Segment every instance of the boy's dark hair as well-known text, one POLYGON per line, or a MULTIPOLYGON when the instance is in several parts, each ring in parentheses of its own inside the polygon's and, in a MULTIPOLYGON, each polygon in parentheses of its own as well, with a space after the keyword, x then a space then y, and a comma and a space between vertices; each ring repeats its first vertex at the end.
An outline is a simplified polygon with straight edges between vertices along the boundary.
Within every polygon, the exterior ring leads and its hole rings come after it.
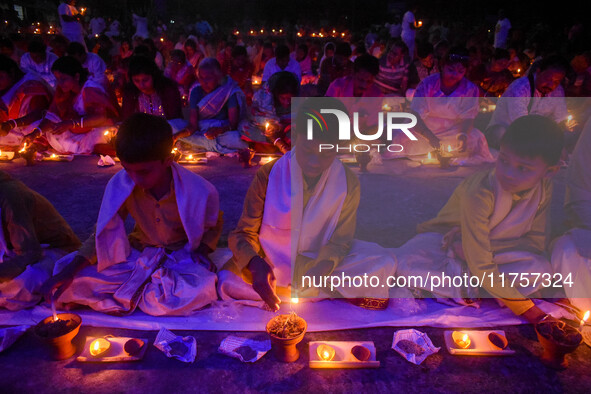
POLYGON ((247 56, 247 51, 245 47, 240 45, 237 45, 233 47, 232 52, 232 57, 234 58, 240 56, 247 56))
POLYGON ((532 159, 539 157, 549 166, 554 166, 559 162, 562 152, 564 144, 564 133, 555 121, 540 115, 526 115, 515 120, 507 129, 500 142, 500 146, 508 148, 517 155, 532 159))
POLYGON ((364 70, 370 73, 375 77, 379 72, 379 60, 375 57, 369 54, 364 54, 357 57, 354 62, 354 72, 357 72, 361 70, 364 70))
POLYGON ((433 54, 433 46, 431 43, 423 41, 424 42, 420 42, 417 46, 417 55, 420 59, 424 59, 425 58, 431 54, 433 54))
POLYGON ((275 50, 275 57, 278 59, 285 59, 289 57, 290 55, 290 51, 288 46, 283 44, 280 45, 279 44, 275 50))
POLYGON ((553 69, 561 71, 568 75, 570 68, 568 61, 561 56, 557 55, 552 55, 545 58, 540 61, 538 65, 540 71, 544 71, 549 69, 553 69))
POLYGON ((184 52, 184 51, 176 49, 175 49, 171 51, 170 52, 170 56, 171 60, 174 59, 184 64, 186 61, 186 56, 184 52))
POLYGON ((275 97, 281 94, 291 93, 294 97, 298 95, 300 85, 298 80, 296 76, 292 73, 288 71, 281 71, 272 75, 269 79, 269 88, 273 95, 275 97))
POLYGON ((86 54, 86 51, 83 45, 78 42, 72 42, 68 44, 66 51, 68 55, 73 56, 82 55, 86 54))
POLYGON ((297 116, 295 124, 295 128, 292 128, 292 134, 307 137, 308 124, 308 120, 312 119, 313 140, 323 143, 337 144, 339 135, 339 124, 337 116, 333 114, 321 114, 321 109, 334 109, 339 110, 349 115, 349 111, 340 99, 329 97, 312 97, 306 99, 299 107, 297 111, 297 116))
POLYGON ((192 39, 187 39, 184 43, 184 47, 190 47, 196 50, 197 49, 197 45, 195 41, 192 39))
POLYGON ((340 55, 346 58, 348 58, 352 55, 352 51, 350 46, 349 43, 345 42, 341 42, 336 45, 335 51, 335 55, 340 55))
POLYGON ((34 40, 29 43, 28 48, 28 52, 33 53, 45 53, 46 51, 46 46, 42 41, 38 40, 34 40))
POLYGON ((0 71, 7 73, 11 78, 14 84, 22 78, 24 74, 16 62, 12 59, 4 55, 0 54, 0 71))
POLYGON ((137 163, 167 159, 170 155, 173 147, 173 138, 172 129, 166 120, 162 117, 141 113, 135 113, 126 119, 121 125, 117 134, 115 142, 116 153, 120 160, 129 163, 137 163))
POLYGON ((64 56, 57 59, 53 64, 51 70, 53 72, 57 71, 70 76, 75 77, 77 73, 79 76, 79 81, 80 85, 84 84, 88 77, 88 70, 84 68, 79 61, 75 58, 71 56, 64 56))

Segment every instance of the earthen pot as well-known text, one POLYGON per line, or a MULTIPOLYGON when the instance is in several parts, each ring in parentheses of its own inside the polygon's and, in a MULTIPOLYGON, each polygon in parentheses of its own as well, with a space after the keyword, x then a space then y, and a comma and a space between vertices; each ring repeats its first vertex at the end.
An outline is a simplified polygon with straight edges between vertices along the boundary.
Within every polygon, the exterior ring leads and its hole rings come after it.
POLYGON ((573 334, 577 336, 578 342, 568 345, 558 342, 552 337, 548 338, 539 331, 539 325, 545 322, 541 322, 535 325, 536 333, 539 341, 542 345, 544 349, 541 359, 544 364, 551 368, 561 370, 566 369, 568 365, 568 362, 565 356, 575 351, 582 341, 582 335, 574 328, 566 324, 567 329, 573 334))
POLYGON ((82 320, 79 315, 71 313, 62 313, 57 315, 58 319, 63 320, 69 320, 73 321, 73 324, 69 326, 70 330, 58 336, 53 336, 51 334, 44 334, 42 327, 53 321, 53 316, 49 316, 37 324, 34 331, 39 340, 50 347, 52 357, 56 360, 63 360, 69 358, 76 352, 76 348, 72 343, 72 341, 79 331, 82 320))
POLYGON ((295 337, 288 338, 284 338, 271 334, 270 329, 271 323, 280 316, 276 316, 269 321, 266 326, 266 330, 270 337, 273 354, 279 361, 289 363, 297 361, 299 358, 300 353, 296 346, 296 345, 302 341, 307 329, 307 324, 305 320, 300 317, 296 317, 303 322, 304 326, 303 332, 295 337))

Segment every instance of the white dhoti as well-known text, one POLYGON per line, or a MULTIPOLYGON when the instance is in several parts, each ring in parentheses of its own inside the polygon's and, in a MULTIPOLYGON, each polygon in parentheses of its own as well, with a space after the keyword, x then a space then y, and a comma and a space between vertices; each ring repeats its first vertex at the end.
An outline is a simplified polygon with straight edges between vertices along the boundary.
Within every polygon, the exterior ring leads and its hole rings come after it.
MULTIPOLYGON (((387 278, 396 272, 396 261, 387 250, 374 243, 354 239, 350 252, 336 268, 330 276, 338 277, 342 280, 343 276, 351 278, 352 285, 341 286, 335 287, 336 296, 343 298, 388 298, 389 288, 380 286, 386 283, 387 278), (367 286, 355 286, 355 277, 362 278, 366 275, 378 277, 380 285, 376 287, 367 286)), ((218 293, 223 300, 240 300, 247 304, 262 307, 264 304, 259 294, 254 291, 251 284, 245 282, 243 278, 228 270, 221 270, 218 275, 218 293)), ((330 279, 326 287, 318 287, 319 292, 310 292, 314 298, 300 297, 300 301, 316 301, 318 297, 323 298, 335 297, 335 293, 330 293, 330 279)), ((291 289, 289 285, 278 290, 278 295, 282 302, 289 301, 291 289)), ((277 266, 274 271, 276 276, 284 278, 291 278, 291 269, 287 272, 277 272, 277 266)), ((315 283, 320 283, 320 278, 315 279, 311 278, 315 283)), ((297 279, 292 277, 293 281, 297 279)))
MULTIPOLYGON (((438 276, 461 277, 466 273, 470 276, 470 272, 465 262, 449 256, 442 246, 443 235, 439 233, 423 233, 416 236, 399 248, 393 250, 398 260, 397 275, 407 277, 419 277, 423 279, 410 282, 419 285, 411 287, 433 292, 436 297, 460 299, 478 297, 478 289, 459 286, 438 286, 431 289, 431 277, 438 276)), ((510 286, 513 278, 510 274, 528 273, 537 274, 549 274, 553 272, 550 263, 544 256, 524 251, 513 251, 495 254, 492 262, 497 265, 499 273, 506 275, 505 280, 506 286, 510 286)), ((527 296, 542 288, 542 281, 541 276, 535 286, 519 287, 521 294, 527 296)), ((519 282, 519 278, 516 279, 514 288, 519 282)), ((534 277, 528 277, 532 283, 534 277)))
MULTIPOLYGON (((97 311, 116 314, 130 314, 137 306, 145 313, 155 316, 170 315, 185 316, 190 315, 217 299, 216 288, 216 275, 192 260, 188 251, 182 249, 167 255, 163 249, 150 247, 141 252, 133 250, 127 261, 113 265, 99 272, 96 265, 87 267, 80 271, 72 283, 58 299, 59 304, 73 303, 88 306, 97 311)), ((55 275, 74 258, 75 253, 67 256, 56 264, 55 275)))
POLYGON ((4 308, 14 311, 34 306, 41 301, 42 297, 40 290, 44 282, 51 277, 55 262, 67 253, 57 249, 44 249, 42 257, 39 262, 27 266, 24 272, 10 281, 4 283, 0 283, 0 308, 4 308))
MULTIPOLYGON (((89 154, 93 152, 95 145, 108 143, 110 138, 110 134, 105 135, 105 131, 109 130, 109 127, 97 127, 85 133, 80 134, 74 133, 69 130, 59 135, 48 133, 45 134, 48 142, 52 148, 61 154, 89 154)), ((60 117, 50 112, 46 112, 45 118, 54 123, 58 123, 62 121, 60 117)))
POLYGON ((572 281, 572 285, 564 284, 564 290, 571 303, 582 311, 591 310, 591 259, 582 256, 577 249, 574 238, 576 235, 572 232, 581 231, 591 233, 589 230, 575 229, 565 235, 557 239, 553 244, 551 260, 552 266, 555 272, 561 274, 563 280, 567 280, 569 276, 572 281))

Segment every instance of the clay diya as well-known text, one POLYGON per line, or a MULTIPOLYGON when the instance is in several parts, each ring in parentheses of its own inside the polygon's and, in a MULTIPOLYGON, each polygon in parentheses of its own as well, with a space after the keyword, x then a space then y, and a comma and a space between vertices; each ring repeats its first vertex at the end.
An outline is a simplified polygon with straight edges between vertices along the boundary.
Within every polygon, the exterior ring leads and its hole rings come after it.
POLYGON ((576 328, 569 325, 562 321, 541 321, 535 325, 537 336, 544 349, 541 359, 547 366, 556 369, 564 369, 568 367, 568 362, 564 356, 575 351, 582 341, 582 335, 576 328))
POLYGON ((296 346, 303 338, 307 328, 307 324, 305 320, 293 312, 290 314, 284 314, 276 316, 269 321, 266 326, 266 330, 270 337, 272 346, 273 353, 278 360, 284 362, 293 362, 299 359, 299 351, 296 346))
POLYGON ((57 315, 57 320, 52 316, 47 317, 36 325, 34 331, 37 337, 45 344, 49 345, 52 357, 57 360, 61 360, 69 358, 76 352, 76 348, 72 343, 73 338, 78 334, 82 320, 79 315, 71 313, 61 313, 57 315))

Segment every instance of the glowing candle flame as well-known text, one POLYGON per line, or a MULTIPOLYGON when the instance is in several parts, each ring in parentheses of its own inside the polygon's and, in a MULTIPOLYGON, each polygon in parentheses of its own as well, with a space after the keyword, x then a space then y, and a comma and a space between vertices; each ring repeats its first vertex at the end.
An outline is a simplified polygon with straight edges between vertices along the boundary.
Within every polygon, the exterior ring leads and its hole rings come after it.
POLYGON ((521 71, 521 70, 519 67, 517 70, 517 73, 520 73, 521 71))
POLYGON ((336 352, 334 348, 330 346, 325 344, 322 344, 318 346, 317 350, 317 354, 320 360, 325 361, 329 361, 333 360, 334 356, 335 356, 336 352))
POLYGON ((191 155, 193 154, 189 155, 186 157, 188 161, 189 160, 193 160, 193 155, 191 155))
POLYGON ((299 302, 299 298, 292 298, 291 301, 292 304, 298 304, 299 302))
POLYGON ((447 151, 450 152, 452 151, 451 145, 448 145, 447 151))
POLYGON ((581 319, 580 325, 581 327, 585 325, 586 321, 589 319, 591 311, 587 310, 584 315, 582 321, 581 319))
POLYGON ((109 134, 109 131, 105 131, 104 134, 106 136, 110 135, 109 134))
POLYGON ((463 343, 464 342, 468 342, 469 338, 467 334, 464 334, 462 338, 463 343))
POLYGON ((52 311, 53 321, 57 321, 58 320, 57 313, 54 300, 52 299, 51 303, 51 307, 52 311))
POLYGON ((569 122, 573 120, 573 116, 569 114, 567 118, 567 119, 569 122))
POLYGON ((51 154, 50 158, 51 157, 52 158, 56 158, 56 155, 55 154, 51 154))
POLYGON ((265 126, 265 130, 268 131, 270 125, 269 122, 266 122, 265 126))
POLYGON ((92 356, 98 356, 103 354, 110 349, 111 345, 111 344, 107 339, 103 338, 98 338, 94 340, 93 340, 90 345, 89 350, 92 356))

